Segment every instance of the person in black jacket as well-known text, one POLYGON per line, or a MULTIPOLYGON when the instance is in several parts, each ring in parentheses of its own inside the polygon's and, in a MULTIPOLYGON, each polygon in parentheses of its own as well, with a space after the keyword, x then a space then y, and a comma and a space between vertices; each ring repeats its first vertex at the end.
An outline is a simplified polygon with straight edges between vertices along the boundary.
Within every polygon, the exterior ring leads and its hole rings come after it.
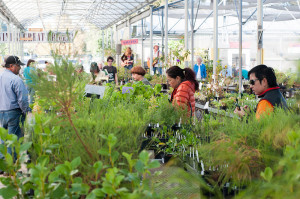
MULTIPOLYGON (((249 81, 250 83, 250 87, 253 91, 260 99, 259 103, 258 103, 255 111, 256 113, 256 118, 258 119, 265 114, 269 114, 273 111, 275 107, 279 107, 287 110, 288 109, 286 101, 279 89, 276 79, 275 73, 272 67, 268 67, 265 65, 258 65, 250 70, 248 74, 249 81)), ((245 106, 240 108, 236 108, 235 111, 239 116, 245 116, 245 110, 249 112, 249 107, 245 106)))

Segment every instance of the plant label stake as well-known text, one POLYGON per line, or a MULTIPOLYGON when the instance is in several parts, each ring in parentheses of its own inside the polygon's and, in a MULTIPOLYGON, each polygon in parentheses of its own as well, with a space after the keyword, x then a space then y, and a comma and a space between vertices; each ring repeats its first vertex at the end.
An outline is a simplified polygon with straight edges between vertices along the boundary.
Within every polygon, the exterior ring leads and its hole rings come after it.
POLYGON ((193 159, 193 167, 195 170, 195 161, 193 159))
POLYGON ((201 161, 201 169, 202 167, 201 175, 204 175, 204 170, 205 172, 204 168, 204 164, 202 160, 201 161))
POLYGON ((194 146, 193 149, 193 160, 195 156, 194 155, 194 146))
POLYGON ((208 109, 209 108, 209 104, 208 100, 205 104, 204 109, 208 109))
POLYGON ((196 113, 194 116, 193 125, 197 124, 196 123, 196 115, 195 117, 196 113))

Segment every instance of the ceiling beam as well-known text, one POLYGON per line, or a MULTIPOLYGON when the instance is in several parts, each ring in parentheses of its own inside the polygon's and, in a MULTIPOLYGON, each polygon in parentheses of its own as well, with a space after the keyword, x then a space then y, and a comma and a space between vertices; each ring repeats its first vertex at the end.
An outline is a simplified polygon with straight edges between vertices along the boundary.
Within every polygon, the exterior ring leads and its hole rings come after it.
POLYGON ((3 18, 7 20, 4 20, 9 23, 11 22, 12 23, 21 30, 24 30, 24 27, 23 26, 17 19, 13 14, 8 8, 2 0, 0 0, 0 12, 3 16, 3 18))
POLYGON ((102 28, 104 29, 110 27, 115 24, 119 22, 125 20, 123 19, 134 13, 140 10, 146 6, 156 1, 157 0, 148 0, 142 3, 134 9, 129 11, 125 14, 119 18, 103 27, 102 28))

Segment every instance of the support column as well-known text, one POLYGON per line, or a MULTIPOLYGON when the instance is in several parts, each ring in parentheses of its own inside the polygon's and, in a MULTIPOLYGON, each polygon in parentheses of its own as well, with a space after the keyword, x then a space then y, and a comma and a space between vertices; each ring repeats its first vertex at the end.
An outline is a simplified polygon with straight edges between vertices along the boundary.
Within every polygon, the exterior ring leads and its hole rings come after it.
POLYGON ((242 24, 243 26, 242 21, 242 0, 240 0, 239 9, 239 93, 242 93, 243 92, 242 75, 242 24))
POLYGON ((14 47, 15 51, 15 55, 18 55, 18 48, 17 44, 18 46, 17 39, 17 27, 15 27, 14 30, 14 37, 15 49, 14 47))
POLYGON ((8 31, 8 54, 11 55, 11 28, 10 21, 8 21, 7 29, 8 31))
POLYGON ((15 55, 15 29, 13 25, 11 29, 12 37, 12 55, 15 55))
POLYGON ((103 54, 102 52, 102 58, 103 62, 105 62, 104 57, 104 31, 102 28, 102 50, 103 54))
POLYGON ((11 36, 11 42, 10 45, 11 43, 10 49, 11 47, 11 54, 14 55, 14 30, 12 26, 11 26, 10 30, 11 36))
POLYGON ((20 33, 18 27, 17 30, 16 35, 17 49, 17 53, 20 58, 21 53, 20 52, 20 46, 19 33, 20 33))
POLYGON ((197 20, 195 19, 194 18, 194 0, 190 0, 191 2, 191 21, 190 19, 191 23, 191 67, 193 70, 194 62, 194 20, 197 20))
POLYGON ((20 44, 21 56, 21 60, 24 60, 24 47, 23 49, 24 46, 23 45, 24 41, 20 41, 21 43, 20 44))
POLYGON ((141 52, 141 64, 144 69, 144 41, 143 43, 144 39, 143 36, 144 38, 144 22, 143 24, 144 19, 141 19, 141 27, 142 25, 141 29, 142 27, 141 36, 141 45, 142 45, 141 49, 142 47, 141 52))
POLYGON ((15 29, 13 24, 12 27, 11 31, 12 35, 12 54, 15 55, 15 29))
POLYGON ((161 46, 161 52, 163 55, 164 51, 164 11, 162 8, 161 12, 162 10, 161 23, 161 39, 162 37, 161 46))
POLYGON ((17 47, 16 34, 16 27, 14 27, 13 30, 13 34, 14 48, 14 55, 17 55, 17 47))
POLYGON ((115 42, 115 47, 116 49, 116 45, 119 43, 118 38, 118 32, 117 25, 115 25, 115 33, 114 40, 115 38, 114 44, 115 42))
POLYGON ((257 65, 263 64, 263 0, 257 0, 257 65))
MULTIPOLYGON (((185 15, 185 39, 184 37, 185 41, 185 51, 188 51, 188 0, 184 0, 185 4, 184 3, 185 15)), ((185 61, 185 67, 188 67, 188 61, 185 61)))
POLYGON ((128 17, 128 23, 127 21, 128 25, 128 35, 129 33, 128 39, 131 39, 131 34, 132 36, 131 29, 130 19, 128 17))
POLYGON ((213 79, 215 79, 217 74, 216 73, 216 69, 218 58, 218 0, 214 0, 213 5, 213 10, 214 10, 213 14, 214 20, 214 26, 213 43, 214 54, 213 59, 213 79))
MULTIPOLYGON (((118 33, 117 26, 115 26, 116 32, 115 49, 116 48, 117 48, 118 43, 119 45, 119 40, 118 35, 119 37, 118 33)), ((116 56, 116 63, 117 67, 119 67, 120 61, 118 53, 116 56)))
POLYGON ((106 35, 105 48, 108 48, 109 47, 108 43, 109 39, 108 40, 109 36, 108 29, 105 30, 106 35))
POLYGON ((150 56, 150 74, 152 74, 153 70, 153 65, 152 67, 153 61, 153 7, 154 6, 150 5, 150 53, 151 51, 150 56))
POLYGON ((111 27, 110 31, 111 29, 111 49, 113 49, 113 27, 111 27))
POLYGON ((168 0, 165 0, 165 66, 167 69, 168 65, 168 0))

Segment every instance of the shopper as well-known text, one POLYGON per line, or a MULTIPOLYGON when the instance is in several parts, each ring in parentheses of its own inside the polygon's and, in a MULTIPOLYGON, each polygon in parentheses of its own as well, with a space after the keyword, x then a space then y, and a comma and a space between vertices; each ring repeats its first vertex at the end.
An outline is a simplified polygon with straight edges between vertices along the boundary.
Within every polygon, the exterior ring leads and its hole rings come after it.
POLYGON ((147 73, 146 72, 145 69, 140 66, 136 66, 131 69, 132 78, 136 81, 142 81, 145 85, 149 85, 151 86, 150 82, 143 76, 147 73))
POLYGON ((98 63, 98 67, 99 71, 98 76, 101 75, 99 76, 107 75, 108 75, 108 74, 107 70, 104 70, 104 65, 102 61, 99 61, 98 63))
POLYGON ((99 71, 100 71, 96 62, 92 62, 90 67, 90 71, 93 79, 96 79, 94 78, 98 75, 99 71))
POLYGON ((188 68, 181 69, 181 68, 177 66, 173 66, 166 71, 167 75, 167 79, 170 86, 174 89, 170 100, 173 104, 177 104, 191 112, 191 116, 195 111, 195 99, 194 94, 197 89, 198 91, 199 85, 195 77, 196 76, 192 69, 188 68))
POLYGON ((5 55, 7 56, 4 56, 3 62, 0 67, 0 74, 5 71, 5 65, 6 61, 9 56, 5 55))
POLYGON ((113 61, 114 61, 113 57, 109 56, 107 59, 107 64, 109 64, 102 69, 104 70, 106 69, 108 73, 109 77, 109 81, 110 83, 115 81, 115 84, 118 85, 118 83, 117 68, 113 66, 112 65, 113 61))
POLYGON ((29 104, 33 104, 34 103, 34 99, 35 91, 34 92, 32 77, 35 70, 35 65, 34 67, 35 61, 36 60, 29 59, 27 63, 27 67, 25 68, 23 73, 25 80, 25 81, 29 95, 29 104))
POLYGON ((130 70, 132 69, 134 62, 134 55, 132 53, 132 49, 129 47, 128 46, 125 52, 122 56, 121 59, 122 63, 121 64, 125 69, 130 70))
POLYGON ((95 82, 98 83, 105 81, 108 82, 109 77, 108 74, 107 70, 102 69, 104 68, 104 65, 102 61, 100 61, 99 60, 98 65, 99 72, 95 78, 95 82))
POLYGON ((155 75, 157 70, 159 74, 162 75, 162 68, 159 58, 160 60, 161 55, 159 50, 159 46, 158 45, 154 45, 153 60, 152 66, 153 66, 154 75, 155 75))
POLYGON ((103 70, 104 65, 102 61, 99 61, 98 63, 98 67, 99 71, 103 70))
MULTIPOLYGON (((265 65, 258 65, 250 70, 248 74, 249 81, 250 83, 250 87, 257 96, 261 98, 255 110, 257 119, 266 114, 269 114, 273 111, 275 107, 279 107, 287 110, 287 104, 284 98, 279 89, 276 79, 275 73, 272 67, 268 67, 265 65)), ((249 107, 245 106, 240 108, 236 108, 234 112, 240 116, 245 116, 246 112, 250 111, 249 107)))
POLYGON ((83 65, 79 65, 76 69, 76 71, 79 75, 80 74, 84 73, 84 66, 83 65))
MULTIPOLYGON (((18 138, 23 137, 19 123, 23 124, 25 119, 25 115, 31 110, 28 103, 28 93, 25 85, 22 80, 18 75, 22 65, 24 65, 17 56, 9 56, 6 61, 5 68, 6 68, 4 72, 0 74, 0 127, 7 129, 9 134, 15 134, 18 138)), ((8 147, 8 153, 12 154, 12 150, 8 147)), ((3 154, 0 153, 0 159, 4 159, 3 154)), ((3 144, 3 141, 0 142, 3 144)))
POLYGON ((45 61, 45 68, 43 69, 46 73, 48 71, 50 66, 51 66, 51 63, 47 61, 45 61))
POLYGON ((200 57, 197 57, 197 62, 194 66, 194 71, 196 75, 196 78, 198 81, 202 79, 205 79, 207 75, 206 71, 206 67, 202 62, 202 57, 198 56, 200 57))
POLYGON ((0 75, 3 71, 4 72, 5 69, 6 68, 1 65, 0 66, 0 75))
POLYGON ((246 80, 250 80, 249 79, 248 71, 246 69, 242 69, 242 78, 246 80))

